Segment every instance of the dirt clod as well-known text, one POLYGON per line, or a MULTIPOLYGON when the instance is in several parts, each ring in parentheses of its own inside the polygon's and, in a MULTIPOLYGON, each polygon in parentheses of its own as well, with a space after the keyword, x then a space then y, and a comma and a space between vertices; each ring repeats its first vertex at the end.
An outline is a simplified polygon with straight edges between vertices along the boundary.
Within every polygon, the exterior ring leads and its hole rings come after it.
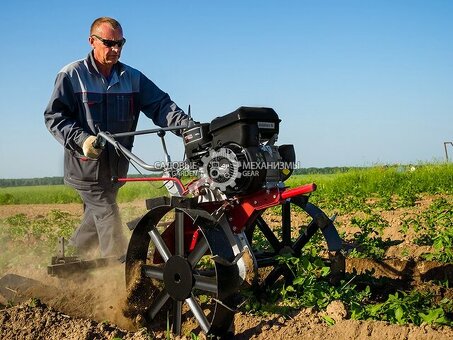
POLYGON ((327 315, 337 322, 346 318, 348 314, 346 307, 342 301, 336 300, 330 303, 327 307, 326 311, 327 315))

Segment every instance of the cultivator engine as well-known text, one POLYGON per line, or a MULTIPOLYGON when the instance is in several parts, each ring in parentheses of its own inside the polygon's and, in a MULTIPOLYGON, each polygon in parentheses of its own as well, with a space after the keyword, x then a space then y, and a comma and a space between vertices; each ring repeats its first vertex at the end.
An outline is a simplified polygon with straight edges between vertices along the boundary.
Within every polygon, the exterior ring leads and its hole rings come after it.
POLYGON ((164 173, 162 178, 118 178, 119 182, 163 180, 171 195, 146 200, 148 212, 129 226, 132 232, 126 258, 126 279, 129 295, 128 312, 131 317, 144 318, 149 322, 170 321, 174 334, 180 334, 183 324, 193 315, 203 331, 209 334, 222 335, 230 328, 240 297, 240 290, 246 286, 265 288, 280 280, 292 280, 292 274, 288 267, 276 259, 281 255, 300 256, 304 247, 318 229, 326 239, 333 274, 341 274, 344 269, 341 253, 342 242, 331 220, 318 208, 309 202, 309 194, 317 188, 313 183, 289 189, 283 182, 290 177, 295 165, 295 153, 292 145, 276 146, 280 120, 275 111, 269 108, 241 107, 236 111, 207 123, 200 124, 192 122, 181 130, 187 159, 182 163, 172 163, 166 151, 164 133, 177 128, 167 128, 112 135, 105 132, 99 132, 98 140, 107 141, 130 160, 150 171, 160 170, 164 173), (166 157, 166 163, 158 167, 145 163, 120 144, 116 138, 154 132, 161 137, 166 157), (179 179, 181 173, 188 171, 197 175, 195 180, 184 186, 179 179), (274 213, 269 219, 268 209, 273 209, 274 213), (276 211, 281 217, 275 218, 276 211))

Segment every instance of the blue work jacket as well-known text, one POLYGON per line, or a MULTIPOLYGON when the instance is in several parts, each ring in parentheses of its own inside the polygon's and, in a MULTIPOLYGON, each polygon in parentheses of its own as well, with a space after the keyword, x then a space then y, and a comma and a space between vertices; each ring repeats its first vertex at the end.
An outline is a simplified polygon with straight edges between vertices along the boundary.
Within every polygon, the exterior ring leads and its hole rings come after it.
MULTIPOLYGON (((126 177, 128 169, 128 160, 108 145, 97 160, 84 157, 82 148, 84 141, 91 135, 95 135, 100 131, 107 131, 111 133, 131 132, 136 130, 140 112, 142 112, 160 127, 175 126, 187 123, 187 116, 171 99, 168 94, 159 89, 155 84, 139 71, 125 64, 119 62, 114 65, 110 79, 107 79, 97 70, 92 51, 86 59, 76 61, 64 67, 57 75, 53 92, 48 105, 44 112, 45 124, 54 137, 64 146, 64 178, 66 183, 78 189, 88 189, 92 187, 99 187, 103 188, 112 186, 111 177, 126 177)), ((134 137, 125 137, 117 140, 125 147, 132 149, 134 137)))

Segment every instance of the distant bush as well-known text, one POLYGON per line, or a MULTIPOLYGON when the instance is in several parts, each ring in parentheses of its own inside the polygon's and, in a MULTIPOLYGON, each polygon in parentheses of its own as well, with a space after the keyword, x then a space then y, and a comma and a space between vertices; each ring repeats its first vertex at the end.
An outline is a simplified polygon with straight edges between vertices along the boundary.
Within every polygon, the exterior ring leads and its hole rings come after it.
POLYGON ((0 191, 0 205, 14 204, 17 203, 17 200, 12 194, 8 193, 1 193, 0 191))

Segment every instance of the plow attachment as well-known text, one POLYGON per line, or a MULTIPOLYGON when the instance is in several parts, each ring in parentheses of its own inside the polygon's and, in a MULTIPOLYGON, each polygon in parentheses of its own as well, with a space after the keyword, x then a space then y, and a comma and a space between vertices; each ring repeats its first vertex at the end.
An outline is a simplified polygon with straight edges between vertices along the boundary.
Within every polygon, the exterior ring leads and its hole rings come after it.
POLYGON ((122 261, 116 257, 108 257, 92 259, 88 260, 80 258, 76 256, 65 256, 65 241, 63 237, 59 237, 58 241, 57 254, 51 258, 51 264, 47 268, 48 274, 51 276, 62 277, 62 278, 71 276, 71 275, 79 273, 79 274, 89 270, 118 264, 122 261))

